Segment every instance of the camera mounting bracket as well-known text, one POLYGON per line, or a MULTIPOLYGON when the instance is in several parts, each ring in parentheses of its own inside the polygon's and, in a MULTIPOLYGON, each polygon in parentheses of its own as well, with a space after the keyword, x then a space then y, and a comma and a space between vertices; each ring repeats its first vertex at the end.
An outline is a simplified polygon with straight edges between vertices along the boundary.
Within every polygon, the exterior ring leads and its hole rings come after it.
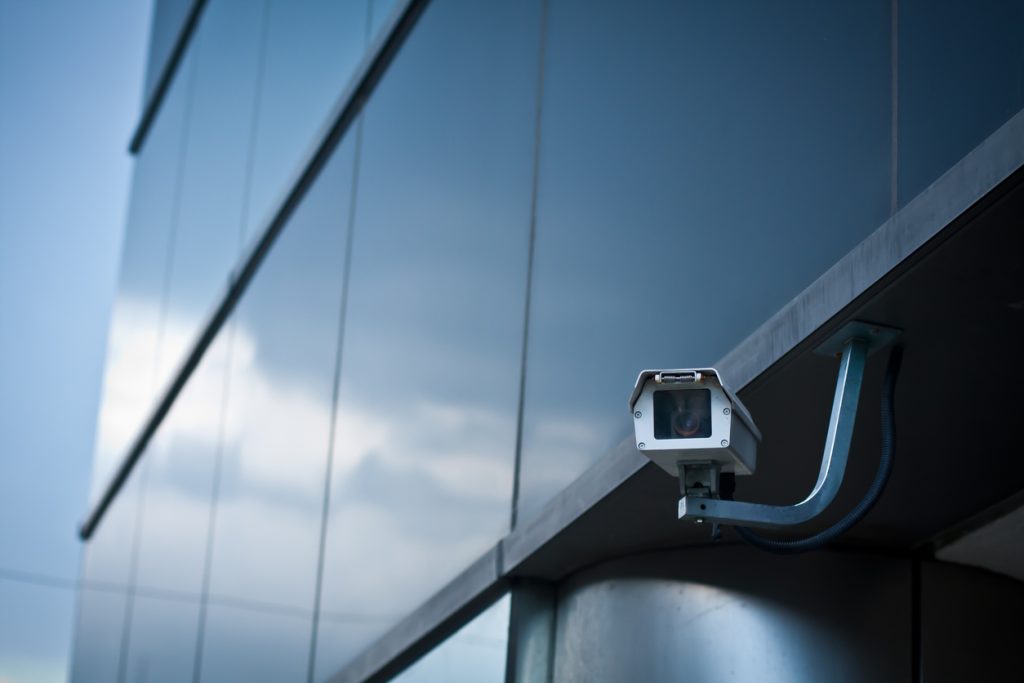
POLYGON ((848 458, 867 356, 872 352, 889 344, 899 335, 900 330, 858 321, 853 321, 843 326, 814 351, 819 354, 832 355, 841 354, 836 386, 823 455, 817 480, 810 494, 801 502, 787 506, 768 505, 709 497, 685 495, 679 500, 678 517, 702 523, 706 521, 722 524, 767 528, 788 527, 806 522, 814 518, 831 504, 842 483, 848 458))

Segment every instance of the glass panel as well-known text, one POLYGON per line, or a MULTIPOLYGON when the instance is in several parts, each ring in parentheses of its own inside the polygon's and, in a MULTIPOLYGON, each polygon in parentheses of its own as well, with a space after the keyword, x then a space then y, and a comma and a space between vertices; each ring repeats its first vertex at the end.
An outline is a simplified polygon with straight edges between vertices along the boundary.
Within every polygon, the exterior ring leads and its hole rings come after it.
POLYGON ((311 150, 314 136, 326 122, 327 115, 348 82, 365 49, 368 18, 368 0, 270 0, 270 6, 263 81, 260 92, 252 174, 252 191, 249 199, 246 223, 246 238, 251 239, 263 229, 273 210, 277 208, 289 183, 294 180, 305 155, 311 150))
POLYGON ((524 317, 540 11, 539 2, 485 4, 439 0, 430 4, 365 110, 340 386, 327 543, 325 550, 321 608, 331 625, 318 640, 320 678, 339 668, 355 652, 445 584, 505 534, 509 525, 524 317))
POLYGON ((899 0, 899 141, 900 149, 899 184, 901 205, 908 202, 1024 106, 1024 2, 961 2, 954 0, 899 0))
POLYGON ((136 162, 124 243, 119 287, 113 310, 93 472, 93 499, 102 492, 151 410, 159 384, 156 372, 166 278, 176 204, 182 145, 190 90, 191 60, 186 59, 159 112, 136 162))
POLYGON ((0 681, 21 682, 65 681, 68 677, 69 649, 71 641, 76 593, 72 587, 51 587, 0 578, 0 681))
POLYGON ((132 599, 131 631, 127 641, 127 658, 124 666, 126 682, 150 683, 172 682, 192 680, 193 673, 199 611, 199 601, 166 600, 136 595, 132 599))
POLYGON ((317 628, 315 675, 314 680, 322 682, 327 681, 366 647, 370 641, 366 633, 382 633, 393 623, 398 615, 338 614, 321 612, 317 628))
POLYGON ((464 626, 447 640, 394 679, 395 683, 503 683, 505 679, 510 607, 510 600, 507 595, 464 626))
POLYGON ((306 681, 308 675, 311 622, 307 616, 251 610, 211 603, 207 608, 206 622, 199 680, 205 682, 236 681, 279 683, 306 681))
POLYGON ((377 38, 385 23, 389 18, 396 5, 395 0, 370 0, 370 33, 369 35, 370 43, 377 38))
POLYGON ((155 0, 153 7, 152 24, 148 62, 146 73, 143 103, 147 102, 153 92, 177 41, 192 6, 196 0, 155 0))
POLYGON ((211 594, 313 610, 328 451, 347 232, 348 198, 352 184, 353 144, 346 142, 337 150, 274 245, 236 310, 225 424, 221 485, 217 503, 210 587, 211 594))
POLYGON ((190 47, 195 66, 176 221, 161 345, 160 376, 168 379, 196 338, 215 303, 227 287, 230 272, 240 257, 243 212, 259 67, 259 58, 265 13, 262 3, 233 0, 218 0, 207 4, 190 47))
POLYGON ((141 518, 136 586, 178 591, 196 596, 201 593, 222 423, 223 405, 231 330, 222 330, 165 418, 145 457, 146 489, 141 518))
POLYGON ((549 499, 633 431, 625 401, 640 369, 652 367, 694 367, 713 363, 888 218, 890 203, 890 10, 888 2, 833 3, 582 2, 551 0, 546 52, 533 276, 517 519, 529 519, 549 499), (695 312, 681 305, 691 301, 708 302, 695 312), (586 388, 570 401, 567 388, 586 388))
POLYGON ((121 647, 127 598, 124 593, 81 589, 79 593, 78 618, 75 630, 74 652, 69 679, 72 683, 107 683, 118 680, 121 647))
POLYGON ((112 503, 90 539, 85 543, 82 556, 81 578, 87 585, 112 586, 126 589, 133 579, 133 562, 140 497, 145 475, 146 454, 112 503))

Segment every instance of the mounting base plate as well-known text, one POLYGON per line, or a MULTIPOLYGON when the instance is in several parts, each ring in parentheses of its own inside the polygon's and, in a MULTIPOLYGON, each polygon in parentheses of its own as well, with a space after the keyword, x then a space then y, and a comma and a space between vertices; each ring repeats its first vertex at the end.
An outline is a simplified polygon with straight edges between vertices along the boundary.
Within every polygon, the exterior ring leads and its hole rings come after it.
POLYGON ((865 341, 867 345, 867 356, 891 344, 901 333, 899 329, 862 321, 848 321, 814 350, 814 354, 833 357, 840 357, 848 341, 856 338, 865 341))

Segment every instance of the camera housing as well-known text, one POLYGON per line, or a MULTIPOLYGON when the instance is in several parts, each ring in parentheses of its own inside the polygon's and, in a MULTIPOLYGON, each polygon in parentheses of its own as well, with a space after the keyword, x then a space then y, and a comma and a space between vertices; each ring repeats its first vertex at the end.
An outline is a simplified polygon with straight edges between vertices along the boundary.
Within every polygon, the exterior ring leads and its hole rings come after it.
POLYGON ((756 468, 756 453, 761 434, 745 406, 721 380, 719 373, 713 368, 645 370, 639 374, 628 404, 634 417, 634 429, 637 448, 666 472, 678 477, 684 468, 693 465, 707 464, 719 471, 744 475, 753 474, 756 468))

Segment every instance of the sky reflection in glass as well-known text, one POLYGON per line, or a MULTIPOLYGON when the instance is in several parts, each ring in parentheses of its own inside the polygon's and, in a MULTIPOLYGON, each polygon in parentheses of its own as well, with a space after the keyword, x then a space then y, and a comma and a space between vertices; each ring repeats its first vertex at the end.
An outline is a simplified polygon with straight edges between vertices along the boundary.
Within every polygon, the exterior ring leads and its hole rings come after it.
POLYGON ((476 559, 507 532, 510 515, 525 297, 540 7, 539 2, 490 4, 439 0, 431 3, 365 110, 339 396, 321 610, 331 625, 322 633, 318 679, 342 666, 346 656, 374 638, 476 559), (409 125, 409 111, 416 111, 416 125, 409 125))
POLYGON ((127 598, 126 593, 103 590, 84 589, 79 591, 78 615, 75 629, 72 664, 69 668, 69 680, 75 683, 98 683, 118 680, 120 657, 127 598))
POLYGON ((216 339, 166 417, 145 456, 145 493, 140 517, 136 585, 147 588, 174 591, 198 597, 201 593, 207 550, 209 525, 219 453, 230 344, 230 329, 216 339))
POLYGON ((262 3, 215 0, 204 9, 189 51, 195 63, 188 120, 185 130, 183 160, 175 220, 166 297, 163 306, 164 329, 161 342, 160 377, 169 379, 199 334, 214 305, 228 285, 230 271, 239 260, 242 243, 242 219, 248 184, 249 157, 259 75, 259 54, 265 19, 262 3))
POLYGON ((132 194, 125 231, 120 280, 112 315, 92 481, 92 498, 98 497, 152 408, 160 384, 157 374, 168 258, 172 242, 182 154, 181 140, 185 129, 193 61, 186 57, 151 129, 145 146, 138 156, 133 177, 132 194))
POLYGON ((337 149, 280 236, 235 311, 222 455, 221 482, 217 502, 210 587, 211 594, 312 610, 322 514, 346 245, 346 230, 354 145, 347 141, 337 149))
POLYGON ((504 683, 505 678, 510 608, 510 599, 507 595, 466 624, 441 644, 394 679, 394 683, 504 683))
POLYGON ((327 115, 348 82, 366 47, 368 26, 369 0, 269 0, 267 33, 265 38, 263 75, 260 90, 252 163, 252 189, 246 209, 245 239, 252 240, 261 231, 283 197, 289 182, 294 180, 305 155, 311 150, 315 135, 326 122, 327 115))
POLYGON ((309 618, 287 613, 260 612, 219 604, 209 604, 208 609, 199 681, 245 681, 249 683, 274 683, 307 681, 311 626, 309 618))
POLYGON ((125 681, 143 683, 171 683, 192 680, 199 610, 198 600, 172 600, 148 597, 136 594, 132 598, 131 631, 125 644, 128 648, 124 656, 125 681))

